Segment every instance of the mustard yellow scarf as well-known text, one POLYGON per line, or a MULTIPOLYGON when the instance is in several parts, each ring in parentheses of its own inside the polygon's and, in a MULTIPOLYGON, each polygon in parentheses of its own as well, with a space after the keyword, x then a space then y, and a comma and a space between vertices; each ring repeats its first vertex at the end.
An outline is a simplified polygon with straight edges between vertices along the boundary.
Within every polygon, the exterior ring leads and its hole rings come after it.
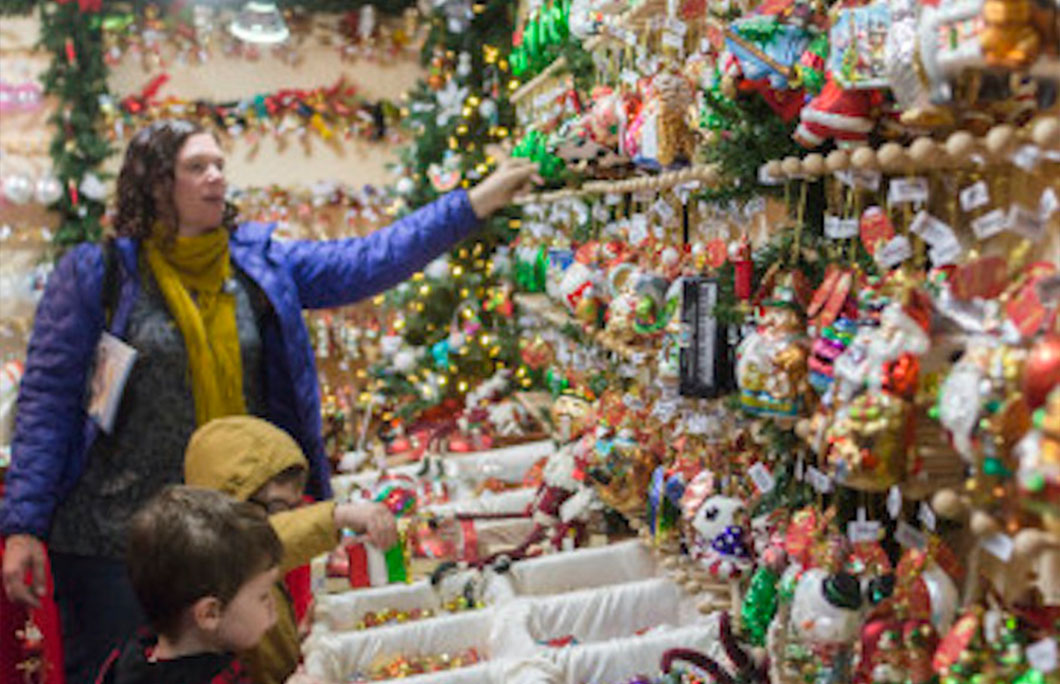
POLYGON ((187 351, 197 424, 201 426, 214 418, 246 412, 242 383, 242 366, 235 311, 235 295, 223 291, 230 274, 228 231, 219 228, 201 236, 187 237, 177 236, 174 241, 166 241, 163 237, 165 230, 157 224, 152 236, 144 241, 145 256, 168 306, 183 337, 187 351))

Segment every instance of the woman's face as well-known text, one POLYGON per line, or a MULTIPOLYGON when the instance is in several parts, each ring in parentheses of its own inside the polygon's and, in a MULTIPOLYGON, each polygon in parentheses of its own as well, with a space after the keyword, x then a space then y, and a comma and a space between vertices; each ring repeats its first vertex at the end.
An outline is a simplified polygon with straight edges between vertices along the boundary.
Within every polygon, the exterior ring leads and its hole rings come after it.
POLYGON ((176 212, 178 235, 193 236, 203 234, 220 226, 224 215, 226 186, 224 174, 224 155, 212 134, 204 132, 189 136, 179 151, 175 166, 172 202, 176 212))

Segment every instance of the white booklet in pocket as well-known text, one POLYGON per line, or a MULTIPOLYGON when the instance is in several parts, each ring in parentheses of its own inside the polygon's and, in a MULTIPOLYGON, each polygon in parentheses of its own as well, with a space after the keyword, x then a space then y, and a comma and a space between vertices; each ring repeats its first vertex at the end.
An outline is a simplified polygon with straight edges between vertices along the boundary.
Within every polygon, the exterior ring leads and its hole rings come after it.
POLYGON ((137 354, 135 349, 110 333, 103 332, 96 349, 94 369, 89 388, 89 400, 87 412, 106 434, 112 432, 123 391, 137 354))

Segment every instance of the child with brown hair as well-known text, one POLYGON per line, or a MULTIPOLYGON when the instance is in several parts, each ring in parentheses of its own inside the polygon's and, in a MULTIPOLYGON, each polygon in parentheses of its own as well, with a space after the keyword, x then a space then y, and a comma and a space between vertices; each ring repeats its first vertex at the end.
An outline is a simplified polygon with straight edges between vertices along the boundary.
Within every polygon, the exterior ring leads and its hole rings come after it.
MULTIPOLYGON (((187 484, 215 489, 236 499, 256 504, 266 513, 284 548, 279 571, 285 573, 308 563, 314 557, 332 550, 337 546, 341 528, 364 533, 373 544, 383 550, 393 546, 398 540, 395 518, 384 505, 372 503, 340 503, 325 501, 302 506, 303 489, 308 471, 308 462, 299 446, 288 433, 259 418, 247 416, 231 416, 213 420, 196 430, 189 442, 185 455, 185 480, 187 484)), ((296 670, 300 657, 300 640, 291 595, 282 582, 275 582, 272 592, 277 608, 277 621, 256 647, 245 650, 239 655, 257 684, 280 684, 296 670)))
POLYGON ((255 506, 234 500, 213 490, 173 485, 161 491, 131 521, 127 563, 131 583, 153 630, 143 632, 107 658, 96 684, 176 684, 253 682, 234 654, 254 647, 276 621, 276 608, 270 591, 278 576, 283 549, 265 514, 255 506))

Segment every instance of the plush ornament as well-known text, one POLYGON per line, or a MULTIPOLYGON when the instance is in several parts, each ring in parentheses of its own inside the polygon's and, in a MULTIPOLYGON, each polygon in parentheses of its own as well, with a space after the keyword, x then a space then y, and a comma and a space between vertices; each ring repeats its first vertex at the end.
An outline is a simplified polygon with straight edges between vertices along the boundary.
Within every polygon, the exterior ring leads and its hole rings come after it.
POLYGON ((564 438, 568 442, 576 440, 592 427, 593 413, 591 403, 583 396, 572 392, 568 392, 559 397, 553 404, 551 412, 552 423, 564 438))
POLYGON ((810 34, 805 28, 791 24, 782 24, 776 16, 756 15, 735 20, 726 32, 725 45, 731 56, 724 68, 731 77, 738 75, 748 81, 767 80, 769 88, 777 91, 789 88, 789 77, 793 75, 793 67, 799 60, 810 42, 810 34))
POLYGON ((583 263, 574 261, 565 271, 558 288, 559 299, 570 312, 574 313, 582 301, 586 299, 593 300, 596 296, 597 284, 600 280, 600 276, 595 269, 583 263))
POLYGON ((671 72, 661 72, 652 79, 649 106, 654 108, 657 143, 657 163, 663 168, 669 168, 678 163, 685 163, 691 160, 695 145, 695 140, 688 125, 687 113, 693 102, 693 89, 691 83, 680 74, 671 72))
POLYGON ((454 561, 447 561, 438 565, 436 569, 431 573, 430 582, 432 588, 438 597, 440 605, 451 611, 465 610, 482 607, 485 603, 484 598, 487 583, 486 578, 482 570, 475 568, 463 567, 454 561))
POLYGON ((1041 46, 1041 37, 1032 21, 1033 3, 1029 0, 983 0, 981 14, 984 25, 979 36, 979 43, 985 63, 989 66, 1016 70, 1028 67, 1035 61, 1039 54, 1041 46))
MULTIPOLYGON (((633 328, 638 335, 651 335, 661 330, 675 313, 675 309, 668 309, 666 302, 666 292, 670 285, 664 278, 654 275, 646 275, 638 279, 632 288, 636 298, 633 328)), ((671 303, 675 303, 675 299, 670 299, 671 303)))

